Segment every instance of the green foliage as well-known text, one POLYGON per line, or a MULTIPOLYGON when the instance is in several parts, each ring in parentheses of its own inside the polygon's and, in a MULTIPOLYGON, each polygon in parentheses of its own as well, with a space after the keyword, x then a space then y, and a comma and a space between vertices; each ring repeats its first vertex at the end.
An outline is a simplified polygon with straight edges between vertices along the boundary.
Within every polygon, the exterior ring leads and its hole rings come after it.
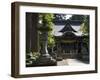
POLYGON ((89 16, 84 16, 84 19, 82 24, 81 27, 80 31, 82 31, 83 36, 85 36, 83 39, 84 46, 88 49, 89 45, 89 16))
POLYGON ((78 20, 83 21, 84 19, 84 15, 72 15, 72 17, 70 17, 70 20, 78 20))
POLYGON ((30 65, 40 57, 40 53, 36 52, 29 52, 31 53, 26 53, 26 64, 29 65, 30 65))
MULTIPOLYGON (((49 32, 48 33, 48 46, 51 47, 49 46, 54 46, 55 42, 54 37, 52 33, 53 28, 54 24, 53 25, 54 14, 47 13, 43 14, 45 13, 41 14, 40 13, 40 18, 41 22, 42 22, 40 27, 38 28, 41 32, 41 33, 45 31, 49 32)), ((40 44, 41 44, 41 43, 40 42, 40 44)))
POLYGON ((87 34, 88 36, 89 30, 89 16, 84 16, 84 19, 82 24, 81 27, 80 31, 82 31, 83 35, 87 34))
POLYGON ((42 21, 40 22, 42 22, 40 27, 37 29, 42 32, 45 31, 52 31, 53 29, 53 18, 54 18, 53 14, 47 13, 43 14, 45 13, 39 15, 40 19, 38 19, 42 21))
POLYGON ((53 33, 49 33, 48 38, 48 47, 53 47, 55 44, 55 40, 53 35, 51 34, 53 33))
POLYGON ((42 25, 42 29, 44 27, 48 27, 52 28, 53 24, 53 22, 52 22, 54 17, 53 14, 47 13, 43 14, 39 14, 41 15, 42 25))
POLYGON ((40 54, 41 53, 35 52, 34 51, 31 58, 35 60, 38 58, 39 58, 40 54))

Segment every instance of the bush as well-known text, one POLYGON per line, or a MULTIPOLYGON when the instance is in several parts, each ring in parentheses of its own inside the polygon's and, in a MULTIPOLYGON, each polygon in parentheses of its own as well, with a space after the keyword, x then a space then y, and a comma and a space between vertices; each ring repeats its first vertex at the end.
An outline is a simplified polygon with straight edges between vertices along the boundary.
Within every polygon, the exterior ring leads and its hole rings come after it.
POLYGON ((31 53, 27 53, 26 56, 26 65, 32 65, 33 61, 34 62, 39 58, 40 54, 39 52, 29 52, 31 53))

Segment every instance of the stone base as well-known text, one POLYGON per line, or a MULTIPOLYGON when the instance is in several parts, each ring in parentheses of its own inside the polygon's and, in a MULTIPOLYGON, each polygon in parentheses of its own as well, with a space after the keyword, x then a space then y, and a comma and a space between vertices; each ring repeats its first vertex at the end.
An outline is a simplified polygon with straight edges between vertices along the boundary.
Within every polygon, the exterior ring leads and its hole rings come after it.
POLYGON ((38 64, 43 65, 52 65, 50 66, 55 65, 57 64, 56 60, 49 56, 41 56, 40 59, 40 63, 38 64))
POLYGON ((40 66, 56 66, 57 65, 57 61, 51 57, 49 56, 40 56, 36 61, 32 61, 34 62, 30 65, 25 66, 27 67, 31 67, 40 66))
POLYGON ((58 61, 62 61, 64 59, 61 57, 57 57, 56 61, 57 60, 58 61))

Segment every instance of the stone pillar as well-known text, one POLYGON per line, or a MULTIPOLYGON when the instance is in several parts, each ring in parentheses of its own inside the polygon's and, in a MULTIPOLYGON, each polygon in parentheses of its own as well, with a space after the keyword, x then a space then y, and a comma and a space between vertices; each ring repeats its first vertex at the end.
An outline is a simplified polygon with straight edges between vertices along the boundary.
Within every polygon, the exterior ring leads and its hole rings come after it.
POLYGON ((50 56, 47 49, 48 43, 48 32, 42 32, 42 45, 41 52, 42 56, 49 57, 50 57, 50 56))
MULTIPOLYGON (((39 64, 43 66, 48 66, 51 65, 49 66, 56 65, 57 64, 56 60, 50 55, 47 49, 48 45, 48 31, 50 30, 40 30, 44 28, 42 28, 38 29, 41 31, 41 55, 39 59, 41 59, 39 61, 41 62, 39 64)), ((48 28, 45 26, 44 26, 44 27, 48 28)))

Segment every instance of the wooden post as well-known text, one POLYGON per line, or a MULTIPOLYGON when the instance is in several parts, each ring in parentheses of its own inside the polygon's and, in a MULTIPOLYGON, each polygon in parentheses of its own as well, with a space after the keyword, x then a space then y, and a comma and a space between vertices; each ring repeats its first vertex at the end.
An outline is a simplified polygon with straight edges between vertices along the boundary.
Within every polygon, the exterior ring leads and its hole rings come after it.
POLYGON ((38 33, 37 29, 38 25, 38 14, 36 13, 26 13, 26 52, 34 52, 32 51, 37 52, 38 50, 38 33))

